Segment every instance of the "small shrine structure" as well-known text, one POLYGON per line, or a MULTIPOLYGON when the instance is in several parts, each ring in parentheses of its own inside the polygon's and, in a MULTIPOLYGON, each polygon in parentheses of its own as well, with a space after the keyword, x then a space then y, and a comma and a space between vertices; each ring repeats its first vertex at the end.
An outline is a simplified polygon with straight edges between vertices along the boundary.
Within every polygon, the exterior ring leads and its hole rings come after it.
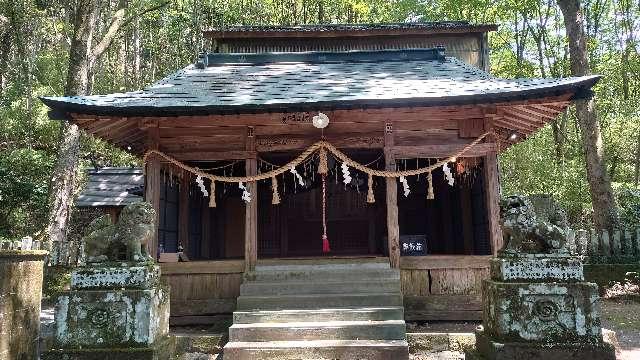
POLYGON ((481 314, 481 281, 489 276, 489 258, 503 246, 499 220, 499 174, 496 155, 526 138, 562 113, 574 100, 588 97, 599 76, 555 79, 500 79, 489 74, 487 32, 495 29, 494 25, 474 25, 463 22, 281 27, 233 27, 203 32, 211 47, 192 64, 138 91, 100 95, 41 98, 51 109, 50 118, 72 121, 85 131, 144 158, 146 199, 159 215, 149 252, 155 260, 164 253, 184 252, 190 261, 161 264, 162 274, 171 284, 171 317, 175 323, 203 322, 234 311, 244 274, 261 264, 270 264, 386 261, 399 272, 406 319, 441 320, 479 319, 481 314))

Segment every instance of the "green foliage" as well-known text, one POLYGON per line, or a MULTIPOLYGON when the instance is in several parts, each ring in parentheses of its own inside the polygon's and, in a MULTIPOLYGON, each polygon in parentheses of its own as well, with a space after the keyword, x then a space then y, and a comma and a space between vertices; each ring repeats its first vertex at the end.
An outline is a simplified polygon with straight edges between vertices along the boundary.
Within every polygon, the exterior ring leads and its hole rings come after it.
POLYGON ((71 282, 71 269, 66 267, 56 266, 46 266, 43 279, 43 301, 55 302, 55 301, 62 291, 69 290, 71 282))
MULTIPOLYGON (((125 26, 96 65, 93 77, 93 93, 99 94, 139 89, 192 62, 200 50, 212 46, 201 37, 201 29, 231 25, 297 25, 302 24, 466 20, 476 23, 497 23, 500 29, 489 35, 492 73, 504 77, 566 76, 569 72, 567 46, 561 14, 554 1, 522 0, 432 0, 171 0, 164 9, 135 16, 143 10, 158 4, 161 0, 132 0, 127 2, 132 21, 125 26)), ((48 178, 56 157, 59 123, 48 120, 46 107, 36 98, 43 95, 62 95, 65 84, 69 46, 73 28, 73 2, 54 0, 27 0, 0 3, 0 236, 17 238, 41 231, 46 218, 48 178), (1 41, 7 35, 10 42, 1 41)), ((605 76, 596 90, 607 164, 618 195, 624 221, 637 222, 637 184, 640 142, 640 112, 636 109, 640 99, 640 60, 636 28, 640 25, 640 4, 624 0, 584 2, 592 70, 605 76)), ((556 127, 549 125, 526 141, 512 147, 500 157, 503 193, 552 193, 566 206, 574 223, 588 222, 591 207, 580 137, 573 114, 569 113, 556 122, 556 127)), ((129 165, 137 163, 137 159, 101 141, 85 136, 82 140, 82 166, 129 165)), ((101 3, 94 43, 104 34, 120 1, 109 0, 101 3)))

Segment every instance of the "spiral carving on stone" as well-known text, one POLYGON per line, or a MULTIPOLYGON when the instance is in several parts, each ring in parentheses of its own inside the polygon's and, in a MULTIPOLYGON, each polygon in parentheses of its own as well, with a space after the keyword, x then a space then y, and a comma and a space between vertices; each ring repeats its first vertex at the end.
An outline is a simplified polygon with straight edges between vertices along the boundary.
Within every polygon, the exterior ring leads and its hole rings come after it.
POLYGON ((558 305, 554 302, 550 300, 537 300, 533 306, 533 314, 539 318, 544 321, 549 321, 553 320, 557 318, 558 310, 558 305))
POLYGON ((98 327, 105 327, 107 324, 109 320, 109 314, 107 310, 103 309, 94 309, 89 315, 89 319, 92 324, 98 327))

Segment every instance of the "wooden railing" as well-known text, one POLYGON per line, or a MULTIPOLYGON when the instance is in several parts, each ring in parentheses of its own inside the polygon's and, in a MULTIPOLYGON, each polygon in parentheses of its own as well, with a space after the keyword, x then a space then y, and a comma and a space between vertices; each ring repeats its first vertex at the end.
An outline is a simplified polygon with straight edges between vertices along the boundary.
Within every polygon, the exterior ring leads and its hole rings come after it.
POLYGON ((584 256, 587 262, 596 263, 631 263, 640 262, 640 228, 616 230, 611 233, 609 231, 583 230, 570 230, 568 234, 568 241, 567 245, 573 255, 577 255, 584 256))

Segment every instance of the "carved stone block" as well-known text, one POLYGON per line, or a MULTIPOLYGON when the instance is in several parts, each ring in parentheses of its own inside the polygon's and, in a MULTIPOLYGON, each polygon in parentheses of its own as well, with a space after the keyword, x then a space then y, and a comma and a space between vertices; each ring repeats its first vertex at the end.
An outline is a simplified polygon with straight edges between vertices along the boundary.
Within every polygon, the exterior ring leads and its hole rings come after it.
POLYGON ((486 334, 494 339, 509 341, 531 341, 547 343, 554 343, 566 341, 578 341, 592 343, 602 342, 601 328, 599 318, 598 294, 596 284, 586 283, 510 283, 487 280, 483 283, 483 322, 486 334))
POLYGON ((152 264, 109 263, 100 266, 96 265, 78 268, 72 273, 72 289, 61 294, 58 298, 55 310, 55 333, 54 348, 43 354, 43 359, 79 359, 114 360, 113 355, 122 353, 128 359, 148 359, 152 360, 170 358, 166 353, 169 324, 169 287, 160 282, 160 268, 152 264))
POLYGON ((529 281, 536 282, 559 281, 567 282, 578 281, 584 281, 583 266, 579 258, 560 256, 555 257, 547 255, 540 256, 532 255, 526 255, 528 256, 495 258, 490 261, 491 278, 500 281, 529 281))
POLYGON ((77 290, 88 289, 115 289, 126 288, 130 289, 135 288, 146 289, 155 287, 160 282, 160 274, 159 267, 152 265, 145 265, 121 263, 109 265, 80 267, 71 273, 71 288, 77 290))

